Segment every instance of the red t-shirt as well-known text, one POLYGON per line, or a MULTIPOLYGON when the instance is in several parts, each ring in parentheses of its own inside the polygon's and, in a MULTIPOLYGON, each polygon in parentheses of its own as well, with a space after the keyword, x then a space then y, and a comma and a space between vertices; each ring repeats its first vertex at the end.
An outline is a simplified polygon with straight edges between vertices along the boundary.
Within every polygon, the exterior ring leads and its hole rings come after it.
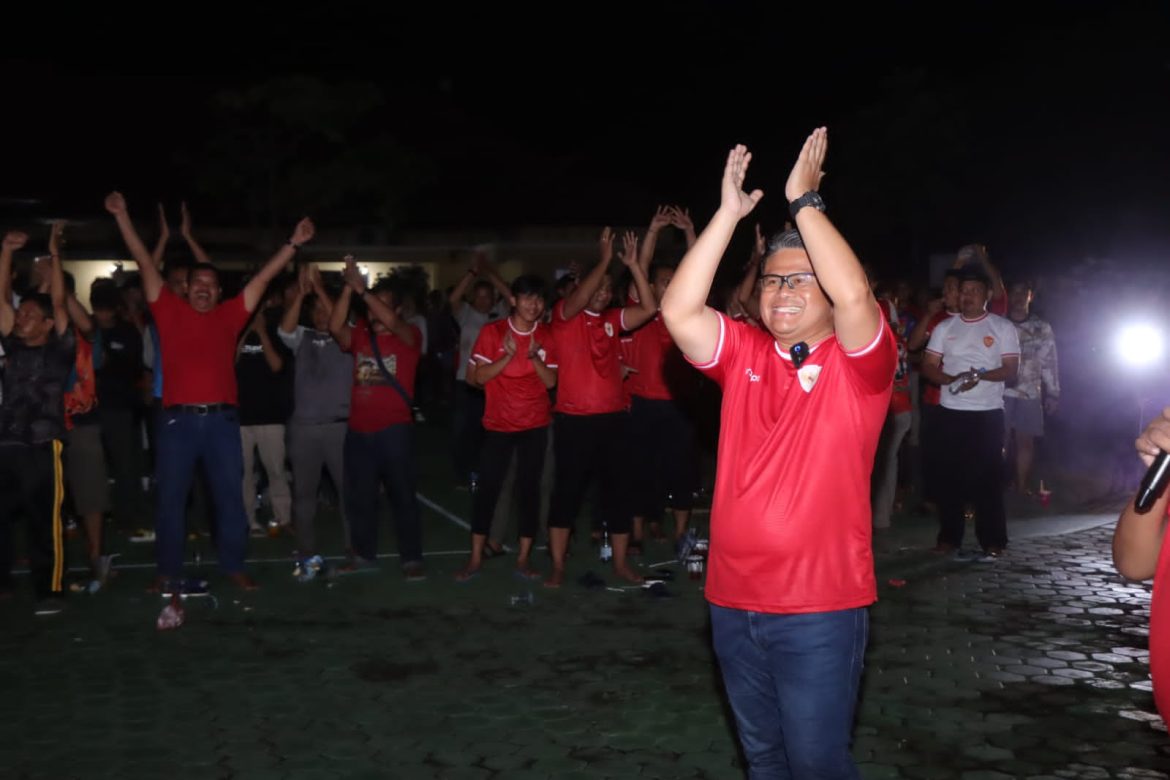
POLYGON ((987 310, 991 313, 1001 316, 1007 316, 1009 305, 1009 298, 1006 292, 992 297, 988 303, 987 310))
POLYGON ((866 606, 876 599, 871 538, 870 478, 877 444, 887 413, 896 358, 895 342, 884 317, 872 343, 855 353, 846 353, 832 336, 815 345, 799 373, 770 334, 720 315, 720 339, 713 360, 697 367, 717 382, 723 391, 706 597, 711 603, 730 608, 780 614, 830 611, 866 606))
MULTIPOLYGON (((923 378, 922 404, 936 406, 941 403, 941 388, 937 385, 923 378)), ((944 310, 936 313, 930 318, 926 329, 925 336, 928 342, 933 331, 938 324, 950 317, 955 315, 944 310)))
POLYGON ((1155 700, 1159 712, 1165 720, 1170 720, 1170 595, 1166 589, 1170 587, 1170 543, 1164 538, 1159 554, 1156 572, 1153 582, 1149 630, 1149 662, 1154 691, 1155 700))
POLYGON ((563 317, 564 302, 560 301, 553 307, 552 330, 559 364, 556 407, 554 411, 574 415, 602 414, 623 411, 626 407, 620 363, 620 333, 623 329, 623 309, 612 308, 600 313, 585 310, 568 320, 563 317))
POLYGON ((471 361, 481 365, 493 363, 505 355, 504 343, 505 335, 510 332, 516 345, 516 354, 499 374, 484 385, 486 400, 482 426, 487 430, 502 432, 517 432, 548 426, 551 420, 551 404, 548 391, 527 355, 531 340, 535 338, 545 364, 551 368, 558 366, 552 351, 552 333, 547 325, 537 324, 532 331, 524 332, 517 330, 508 317, 484 325, 472 347, 471 361))
MULTIPOLYGON (((358 320, 351 330, 349 351, 354 357, 354 376, 351 394, 349 428, 357 432, 368 433, 379 431, 393 425, 413 422, 413 412, 402 396, 385 377, 378 367, 371 344, 369 328, 365 320, 358 320)), ((409 345, 392 333, 384 332, 376 334, 383 365, 413 399, 416 370, 420 357, 421 333, 417 327, 410 326, 414 333, 414 346, 409 345)))
POLYGON ((631 334, 628 339, 623 339, 625 364, 636 370, 626 378, 626 389, 632 395, 654 400, 672 400, 676 398, 681 383, 687 380, 686 372, 693 373, 671 338, 659 313, 654 318, 631 334))
POLYGON ((235 359, 239 335, 251 316, 241 295, 223 301, 208 313, 200 313, 164 286, 159 296, 150 307, 159 334, 163 373, 166 378, 163 389, 163 406, 183 404, 237 404, 237 390, 235 359))
POLYGON ((892 302, 882 299, 878 302, 887 314, 887 319, 894 337, 897 348, 897 359, 893 379, 893 386, 890 404, 890 412, 895 415, 912 411, 910 388, 908 353, 904 332, 899 323, 898 314, 892 302))

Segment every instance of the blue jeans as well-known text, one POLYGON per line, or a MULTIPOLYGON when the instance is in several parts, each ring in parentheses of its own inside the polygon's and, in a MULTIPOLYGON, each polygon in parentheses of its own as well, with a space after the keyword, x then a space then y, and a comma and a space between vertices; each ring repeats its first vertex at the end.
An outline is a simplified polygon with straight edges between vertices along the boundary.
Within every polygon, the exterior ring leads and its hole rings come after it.
POLYGON ((806 780, 814 778, 852 780, 861 778, 850 754, 851 731, 868 633, 868 612, 866 608, 808 614, 768 614, 710 606, 714 648, 737 724, 739 738, 749 765, 748 776, 751 780, 778 779, 806 780))
POLYGON ((404 564, 422 561, 421 536, 421 521, 416 494, 416 473, 413 424, 404 422, 369 434, 347 429, 344 446, 344 498, 346 515, 349 521, 352 549, 357 556, 367 561, 376 560, 379 499, 379 482, 383 485, 390 504, 397 537, 400 561, 404 564))
POLYGON ((166 578, 182 576, 184 543, 186 535, 186 507, 197 463, 202 462, 214 503, 216 520, 216 543, 220 567, 227 574, 243 573, 248 530, 241 488, 243 477, 242 450, 238 412, 231 409, 202 414, 174 409, 161 409, 156 426, 156 479, 157 483, 156 552, 159 575, 166 578))

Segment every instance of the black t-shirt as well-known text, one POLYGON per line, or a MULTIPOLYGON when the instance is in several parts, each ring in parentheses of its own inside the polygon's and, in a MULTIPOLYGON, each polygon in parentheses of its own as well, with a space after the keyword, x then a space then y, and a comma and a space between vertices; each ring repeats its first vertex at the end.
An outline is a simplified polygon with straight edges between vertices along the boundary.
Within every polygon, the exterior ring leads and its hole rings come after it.
POLYGON ((6 355, 3 379, 3 402, 0 406, 0 443, 38 444, 65 437, 64 410, 64 394, 67 380, 74 366, 76 345, 72 327, 62 337, 53 332, 45 345, 30 348, 14 336, 0 337, 0 343, 6 355))
POLYGON ((119 322, 112 327, 100 330, 101 347, 100 366, 96 369, 97 391, 100 407, 125 409, 136 407, 140 402, 139 384, 143 373, 143 345, 142 336, 134 325, 124 322, 119 322))
POLYGON ((274 373, 268 364, 258 335, 251 332, 247 334, 236 361, 240 425, 261 425, 284 424, 292 414, 294 403, 294 357, 275 333, 270 331, 269 338, 282 359, 282 370, 274 373))

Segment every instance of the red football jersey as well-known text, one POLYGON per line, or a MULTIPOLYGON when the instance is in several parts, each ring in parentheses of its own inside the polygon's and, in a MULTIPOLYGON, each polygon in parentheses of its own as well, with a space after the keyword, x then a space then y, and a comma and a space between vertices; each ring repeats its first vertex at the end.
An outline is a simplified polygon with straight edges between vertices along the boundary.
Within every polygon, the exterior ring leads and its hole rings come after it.
POLYGON ((200 313, 164 286, 158 298, 150 306, 160 338, 163 374, 166 378, 163 389, 163 406, 186 404, 237 404, 237 386, 235 363, 238 337, 251 316, 245 307, 242 295, 223 301, 208 313, 200 313))
POLYGON ((692 378, 686 375, 693 372, 672 340, 660 314, 632 333, 625 345, 627 365, 636 370, 626 380, 627 390, 630 394, 653 400, 672 400, 677 396, 681 384, 692 378))
POLYGON ((710 602, 724 607, 780 614, 840 610, 868 605, 876 599, 871 540, 870 478, 877 444, 889 406, 897 349, 885 317, 869 346, 847 354, 832 336, 815 345, 799 371, 770 334, 720 315, 720 341, 712 361, 697 367, 720 384, 723 391, 716 482, 712 509, 709 570, 705 593, 710 602))
POLYGON ((1166 592, 1170 584, 1170 543, 1164 538, 1161 547, 1154 579, 1150 614, 1149 635, 1149 661, 1156 705, 1164 719, 1170 719, 1170 595, 1166 592))
POLYGON ((500 432, 518 432, 546 426, 551 422, 551 404, 548 391, 527 356, 531 340, 535 338, 544 363, 552 369, 557 366, 553 353, 551 329, 546 325, 539 323, 530 331, 522 332, 516 328, 509 317, 489 323, 483 327, 472 349, 471 361, 482 365, 493 363, 505 355, 504 340, 509 331, 516 345, 516 354, 499 374, 484 385, 486 401, 483 423, 485 429, 500 432))
POLYGON ((559 361, 556 412, 575 415, 586 415, 618 412, 627 409, 620 366, 620 334, 624 327, 623 309, 612 308, 600 313, 585 310, 568 320, 563 319, 563 300, 553 307, 552 326, 556 354, 559 361))
MULTIPOLYGON (((922 403, 926 405, 936 406, 941 403, 941 388, 937 385, 923 378, 921 381, 923 386, 922 395, 922 403)), ((928 342, 931 335, 938 324, 950 317, 955 315, 944 310, 936 313, 930 318, 925 334, 928 342)))
MULTIPOLYGON (((348 351, 354 356, 354 377, 351 395, 349 426, 354 431, 365 433, 376 432, 392 425, 413 422, 413 412, 402 396, 387 379, 378 367, 370 339, 370 332, 365 320, 360 320, 351 328, 351 342, 348 351)), ((390 332, 376 333, 383 366, 413 399, 416 372, 420 357, 421 333, 417 327, 411 326, 415 333, 413 347, 390 332)))

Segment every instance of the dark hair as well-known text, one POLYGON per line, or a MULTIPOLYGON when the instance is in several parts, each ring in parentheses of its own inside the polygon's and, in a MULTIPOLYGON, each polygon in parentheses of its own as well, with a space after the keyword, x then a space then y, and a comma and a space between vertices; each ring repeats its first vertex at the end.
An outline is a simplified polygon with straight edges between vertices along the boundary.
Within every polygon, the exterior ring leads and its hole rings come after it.
POLYGON ((480 279, 475 282, 472 289, 473 295, 480 290, 483 289, 493 292, 494 288, 491 282, 486 280, 480 279))
POLYGON ((962 273, 960 269, 950 268, 945 271, 943 278, 944 283, 946 279, 951 278, 955 279, 956 281, 960 281, 962 277, 962 273))
POLYGON ((989 277, 981 268, 968 266, 957 270, 957 278, 960 283, 971 281, 977 282, 983 284, 989 291, 991 287, 991 282, 989 277))
POLYGON ((46 319, 52 319, 54 315, 54 309, 51 297, 47 293, 33 292, 25 295, 21 299, 21 304, 28 302, 36 304, 46 319))
POLYGON ((402 298, 401 286, 393 276, 384 276, 378 280, 369 290, 373 294, 377 295, 385 291, 390 292, 392 302, 390 307, 395 308, 400 305, 402 298))
POLYGON ((764 257, 761 258, 759 272, 762 276, 765 273, 766 259, 778 251, 785 249, 797 249, 807 251, 798 231, 794 229, 789 229, 775 234, 768 240, 764 257))
POLYGON ((213 264, 201 262, 197 262, 189 266, 188 275, 189 280, 193 276, 198 272, 204 271, 212 273, 215 277, 218 284, 220 280, 218 269, 213 264))
POLYGON ((185 276, 189 277, 192 268, 190 263, 179 260, 175 260, 166 262, 163 272, 164 279, 174 272, 181 271, 185 276))
POLYGON ((510 288, 512 293, 515 297, 536 295, 544 297, 547 289, 545 280, 542 276, 535 274, 525 274, 516 278, 512 283, 510 288))
POLYGON ((575 276, 571 274, 565 274, 555 281, 554 288, 559 294, 577 281, 575 276))
POLYGON ((90 296, 91 306, 94 311, 102 310, 113 311, 117 310, 122 303, 121 292, 111 279, 97 279, 91 286, 90 296))

